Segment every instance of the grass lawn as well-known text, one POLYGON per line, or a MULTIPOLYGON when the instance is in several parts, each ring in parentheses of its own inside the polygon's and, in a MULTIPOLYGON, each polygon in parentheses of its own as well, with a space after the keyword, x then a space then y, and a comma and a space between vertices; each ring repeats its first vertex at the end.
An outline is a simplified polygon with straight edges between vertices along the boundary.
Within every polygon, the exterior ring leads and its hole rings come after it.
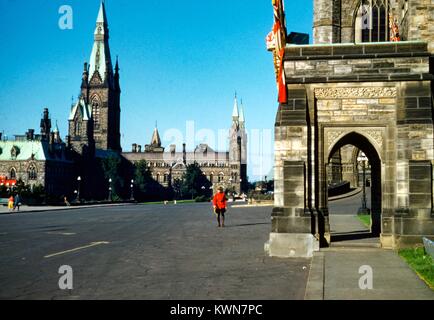
POLYGON ((418 247, 410 249, 403 249, 399 250, 399 254, 410 266, 418 275, 421 279, 425 281, 430 287, 430 288, 434 290, 434 262, 432 258, 426 253, 424 247, 418 247))
POLYGON ((362 223, 367 227, 370 227, 371 225, 371 216, 369 215, 359 215, 357 216, 362 223))

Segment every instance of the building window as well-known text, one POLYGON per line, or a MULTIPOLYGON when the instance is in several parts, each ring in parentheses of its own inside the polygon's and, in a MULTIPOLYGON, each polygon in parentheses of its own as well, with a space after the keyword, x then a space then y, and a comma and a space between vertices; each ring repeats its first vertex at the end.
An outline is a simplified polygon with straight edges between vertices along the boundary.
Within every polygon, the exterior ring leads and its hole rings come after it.
POLYGON ((77 119, 76 123, 75 121, 74 133, 76 136, 80 136, 81 135, 80 131, 81 133, 81 129, 80 120, 77 119))
POLYGON ((100 111, 99 104, 96 102, 94 102, 92 106, 92 112, 94 124, 94 127, 97 131, 100 127, 100 111))
POLYGON ((355 21, 355 43, 370 42, 384 42, 389 41, 390 34, 389 27, 389 0, 361 0, 355 21))
POLYGON ((16 180, 17 176, 16 178, 16 170, 15 168, 11 168, 10 171, 10 179, 12 180, 16 180))
POLYGON ((222 173, 220 174, 219 174, 218 178, 218 182, 224 182, 224 174, 222 173))
POLYGON ((28 179, 31 181, 37 180, 37 171, 34 165, 32 165, 29 167, 28 174, 28 179))

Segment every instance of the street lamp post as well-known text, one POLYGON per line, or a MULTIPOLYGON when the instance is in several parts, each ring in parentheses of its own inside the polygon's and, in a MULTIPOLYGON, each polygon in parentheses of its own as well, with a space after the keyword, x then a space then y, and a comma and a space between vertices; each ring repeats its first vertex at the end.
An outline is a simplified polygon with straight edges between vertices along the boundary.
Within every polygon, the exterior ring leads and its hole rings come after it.
POLYGON ((77 202, 78 202, 82 201, 80 199, 80 190, 81 180, 82 180, 81 176, 78 176, 77 180, 78 184, 77 195, 77 202))
POLYGON ((131 180, 131 186, 130 184, 131 190, 131 199, 129 200, 134 201, 134 180, 131 180))
POLYGON ((112 199, 112 185, 111 187, 112 183, 112 179, 110 177, 109 182, 109 194, 108 201, 110 201, 111 203, 112 199))
POLYGON ((368 159, 364 153, 363 153, 356 159, 361 163, 362 167, 363 177, 362 201, 362 205, 359 209, 358 211, 358 215, 369 215, 370 211, 368 207, 367 209, 366 189, 366 164, 368 161, 368 159))

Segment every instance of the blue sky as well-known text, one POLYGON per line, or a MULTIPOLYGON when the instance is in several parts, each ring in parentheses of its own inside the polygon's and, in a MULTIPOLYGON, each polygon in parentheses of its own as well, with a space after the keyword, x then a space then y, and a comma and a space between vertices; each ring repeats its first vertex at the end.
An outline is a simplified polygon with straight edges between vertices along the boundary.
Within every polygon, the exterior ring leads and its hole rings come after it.
MULTIPOLYGON (((168 130, 174 128, 186 132, 186 121, 194 121, 196 130, 205 128, 216 131, 230 126, 235 89, 244 102, 248 130, 273 130, 275 115, 277 109, 276 90, 271 54, 265 50, 265 38, 273 24, 271 0, 173 0, 169 1, 151 0, 105 0, 110 31, 110 45, 113 59, 119 54, 121 72, 122 144, 124 150, 129 151, 132 143, 136 142, 143 145, 149 143, 156 120, 162 136, 168 130)), ((89 60, 100 0, 32 0, 26 1, 0 0, 0 88, 0 131, 4 131, 6 135, 21 134, 30 128, 38 128, 43 107, 49 107, 53 121, 57 120, 62 136, 67 135, 67 120, 71 104, 71 97, 79 94, 83 62, 89 60), (61 5, 70 5, 73 9, 73 30, 62 30, 58 27, 59 9, 61 5)), ((312 1, 301 0, 291 1, 286 0, 288 31, 312 33, 312 1)), ((260 155, 272 159, 268 146, 260 155)), ((254 179, 261 174, 250 168, 249 175, 254 179)), ((264 170, 271 170, 271 159, 264 170)), ((162 140, 166 146, 171 142, 162 140)))

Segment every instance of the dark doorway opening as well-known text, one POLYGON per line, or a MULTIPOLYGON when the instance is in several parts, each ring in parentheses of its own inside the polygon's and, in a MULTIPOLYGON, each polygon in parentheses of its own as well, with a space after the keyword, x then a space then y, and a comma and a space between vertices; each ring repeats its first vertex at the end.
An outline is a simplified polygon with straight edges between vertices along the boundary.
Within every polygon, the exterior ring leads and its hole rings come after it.
POLYGON ((382 200, 381 179, 381 160, 377 151, 370 141, 362 135, 355 132, 352 132, 341 138, 331 151, 328 157, 328 164, 332 161, 335 154, 343 147, 349 145, 353 146, 359 150, 358 155, 353 161, 359 160, 362 162, 354 166, 359 169, 355 173, 359 182, 359 188, 354 192, 347 193, 347 196, 329 198, 328 204, 331 238, 331 243, 347 243, 378 245, 381 231, 382 200), (360 210, 363 206, 363 181, 365 181, 366 201, 366 207, 370 210, 363 215, 360 210), (365 165, 365 177, 360 174, 360 168, 365 165), (365 162, 362 161, 361 155, 366 157, 365 162), (364 226, 364 222, 369 224, 364 226), (369 169, 369 175, 366 173, 369 169))

